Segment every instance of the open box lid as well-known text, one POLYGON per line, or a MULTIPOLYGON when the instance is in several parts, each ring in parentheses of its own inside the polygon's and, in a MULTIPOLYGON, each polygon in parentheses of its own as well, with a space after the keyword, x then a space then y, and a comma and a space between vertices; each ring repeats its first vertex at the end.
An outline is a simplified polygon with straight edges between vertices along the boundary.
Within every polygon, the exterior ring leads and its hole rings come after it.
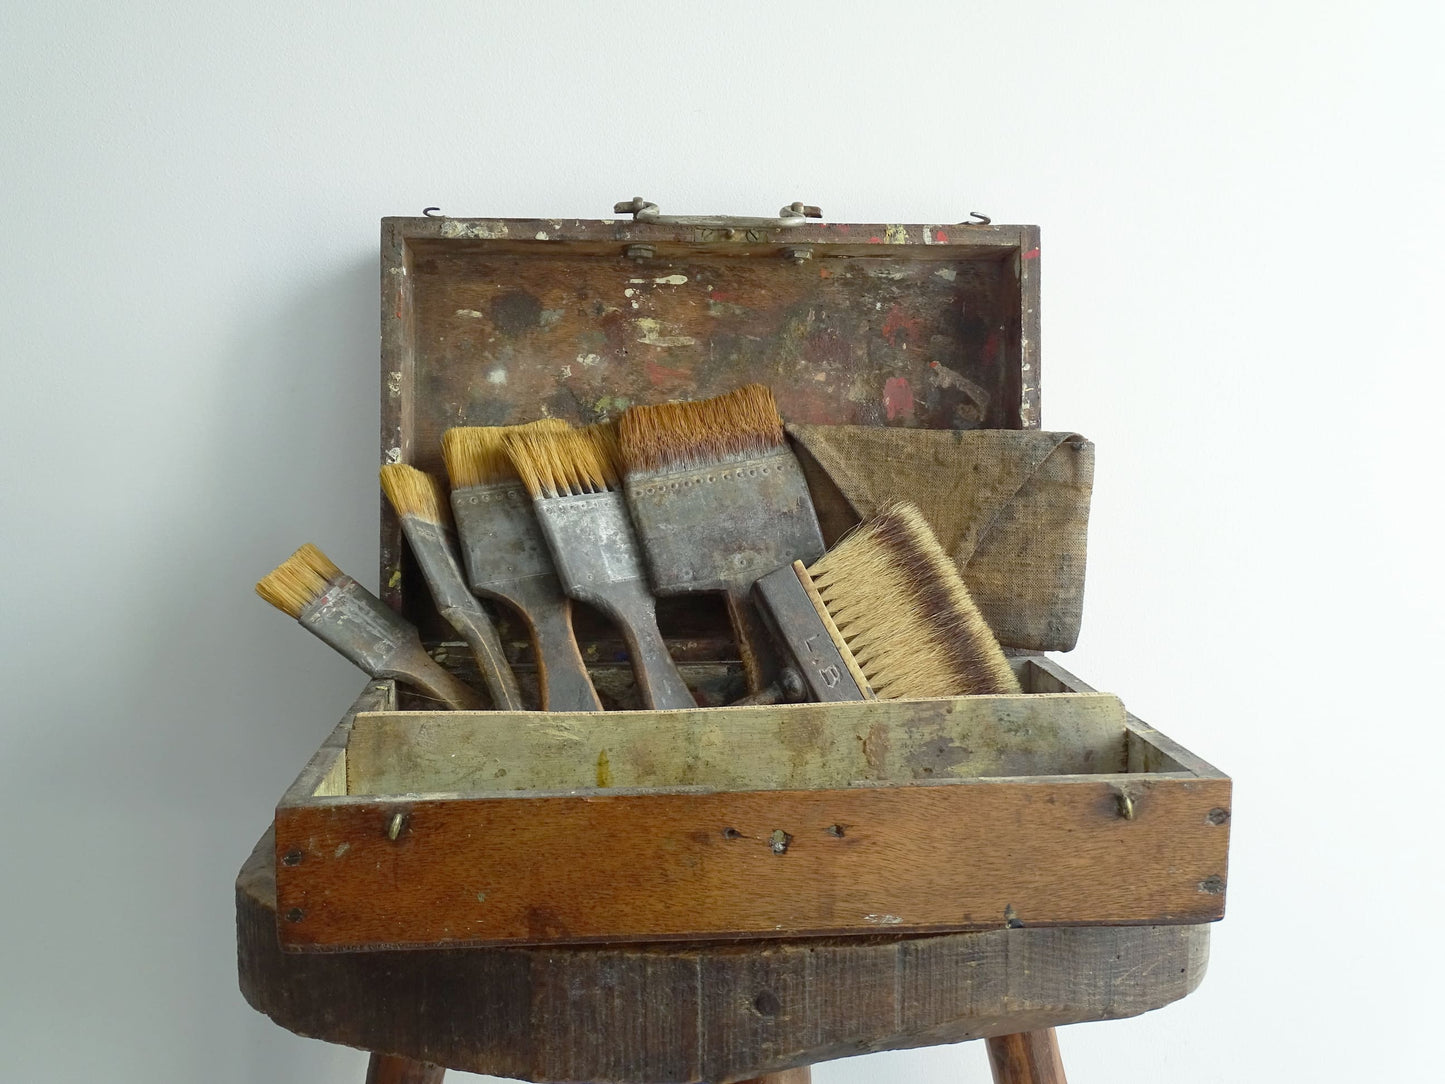
MULTIPOLYGON (((1039 416, 1038 231, 1035 226, 813 223, 795 216, 791 226, 780 220, 680 220, 676 221, 389 218, 382 221, 382 461, 405 461, 444 478, 439 438, 451 426, 516 424, 551 415, 580 425, 618 414, 629 405, 718 395, 755 380, 770 385, 788 422, 959 430, 1037 429, 1039 416)), ((385 598, 418 624, 428 641, 454 639, 433 610, 389 506, 382 500, 381 582, 385 598)), ((672 632, 680 662, 736 658, 720 602, 714 611, 694 600, 665 600, 659 610, 665 632, 672 632)), ((584 647, 609 632, 583 617, 577 630, 584 647)), ((525 637, 502 616, 503 639, 523 657, 525 637)))

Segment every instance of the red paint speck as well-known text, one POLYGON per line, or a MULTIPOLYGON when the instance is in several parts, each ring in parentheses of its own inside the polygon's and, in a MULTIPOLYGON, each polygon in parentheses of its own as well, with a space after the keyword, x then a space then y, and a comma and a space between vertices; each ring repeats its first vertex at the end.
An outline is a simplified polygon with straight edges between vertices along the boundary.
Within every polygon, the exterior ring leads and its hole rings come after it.
POLYGON ((1028 260, 1037 259, 1039 256, 1039 248, 1036 246, 1023 254, 1022 258, 1028 260))
POLYGON ((907 379, 902 377, 891 377, 886 380, 884 391, 884 404, 888 420, 912 419, 914 411, 914 402, 911 387, 907 379))
POLYGON ((882 243, 882 239, 877 236, 870 236, 868 240, 869 243, 878 244, 882 243))
POLYGON ((948 236, 945 230, 940 229, 935 231, 934 238, 935 243, 948 243, 948 236))
POLYGON ((880 332, 888 341, 891 346, 897 346, 900 335, 906 340, 920 340, 921 326, 920 318, 908 316, 901 304, 895 304, 890 308, 880 332))

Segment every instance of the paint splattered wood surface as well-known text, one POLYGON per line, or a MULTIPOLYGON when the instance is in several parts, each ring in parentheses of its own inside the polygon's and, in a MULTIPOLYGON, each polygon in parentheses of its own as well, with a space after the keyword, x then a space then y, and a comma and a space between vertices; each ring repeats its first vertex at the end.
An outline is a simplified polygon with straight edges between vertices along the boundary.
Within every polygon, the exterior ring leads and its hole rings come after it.
MULTIPOLYGON (((724 231, 623 221, 422 219, 385 219, 382 248, 382 456, 441 474, 440 435, 451 426, 511 424, 550 415, 581 424, 616 415, 630 405, 717 395, 754 380, 769 384, 790 421, 954 429, 1037 426, 1037 229, 1017 226, 806 225, 797 229, 724 231)), ((390 511, 382 509, 382 588, 432 640, 449 638, 420 585, 390 511)), ((705 599, 663 606, 664 631, 682 651, 700 659, 726 659, 734 652, 722 607, 705 599)), ((578 634, 585 652, 604 665, 621 651, 606 623, 583 614, 578 634)), ((525 668, 525 635, 501 615, 502 633, 525 668)))

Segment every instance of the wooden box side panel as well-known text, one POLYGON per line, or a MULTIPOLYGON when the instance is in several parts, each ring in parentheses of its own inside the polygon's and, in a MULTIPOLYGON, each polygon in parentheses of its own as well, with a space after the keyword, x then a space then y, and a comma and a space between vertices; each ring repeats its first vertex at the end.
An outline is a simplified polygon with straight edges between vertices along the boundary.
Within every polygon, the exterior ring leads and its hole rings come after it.
POLYGON ((1125 771, 1125 711, 1116 696, 1094 694, 976 697, 939 701, 889 701, 821 706, 808 704, 705 710, 587 714, 501 713, 383 713, 358 715, 348 738, 347 794, 376 795, 694 786, 722 790, 825 789, 861 783, 908 783, 955 777, 1089 774, 1125 771))
POLYGON ((923 786, 700 794, 607 794, 404 800, 332 799, 277 811, 277 851, 300 856, 277 871, 282 941, 293 947, 717 938, 998 928, 1006 925, 1147 924, 1212 921, 1222 916, 1227 830, 1209 815, 1228 802, 1228 780, 1109 776, 940 783, 923 786), (1119 797, 1125 785, 1133 796, 1132 815, 1121 817, 1119 797), (385 830, 401 816, 395 839, 385 830))

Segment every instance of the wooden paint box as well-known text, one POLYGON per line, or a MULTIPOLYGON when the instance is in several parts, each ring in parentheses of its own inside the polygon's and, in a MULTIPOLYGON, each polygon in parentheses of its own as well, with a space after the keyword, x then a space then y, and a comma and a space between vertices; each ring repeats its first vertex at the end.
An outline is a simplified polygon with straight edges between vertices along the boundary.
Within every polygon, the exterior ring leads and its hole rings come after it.
MULTIPOLYGON (((1023 697, 637 712, 619 640, 597 615, 581 614, 578 638, 610 712, 600 715, 427 712, 388 683, 372 683, 276 808, 278 931, 285 948, 325 950, 553 942, 693 940, 950 931, 1006 927, 1203 923, 1223 916, 1231 782, 1039 654, 1018 657, 1023 697)), ((950 429, 1038 428, 1038 237, 1034 227, 446 219, 385 219, 382 242, 382 457, 441 474, 440 432, 454 424, 514 424, 548 414, 584 424, 635 403, 714 395, 756 379, 771 385, 789 422, 950 429)), ((743 693, 722 604, 668 599, 660 608, 664 632, 703 704, 720 705, 743 693)), ((467 677, 467 664, 433 610, 388 508, 382 508, 383 595, 421 627, 437 658, 467 677)), ((814 490, 825 529, 847 526, 846 500, 822 478, 814 490)), ((519 627, 501 623, 520 678, 530 665, 519 627)))

